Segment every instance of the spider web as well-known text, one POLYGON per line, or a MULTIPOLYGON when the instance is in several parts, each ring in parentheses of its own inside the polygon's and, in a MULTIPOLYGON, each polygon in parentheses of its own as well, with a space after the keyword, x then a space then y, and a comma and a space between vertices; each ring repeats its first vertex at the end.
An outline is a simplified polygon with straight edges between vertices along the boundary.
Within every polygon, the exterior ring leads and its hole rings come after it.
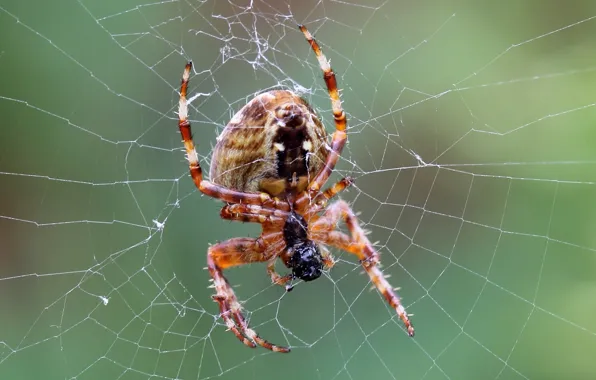
POLYGON ((596 31, 596 6, 586 0, 565 8, 554 2, 512 2, 477 5, 476 1, 412 3, 376 0, 283 2, 247 1, 116 1, 22 2, 0 1, 0 89, 0 181, 5 194, 0 201, 0 373, 2 378, 86 379, 401 379, 587 379, 596 377, 596 255, 594 202, 596 186, 593 121, 596 117, 596 52, 591 39, 596 31), (333 251, 339 262, 323 279, 298 286, 291 294, 271 284, 262 264, 227 271, 253 327, 268 341, 293 347, 290 355, 244 347, 221 323, 204 268, 207 245, 232 237, 258 235, 258 226, 226 222, 217 218, 220 204, 200 195, 189 178, 176 121, 179 82, 185 60, 193 59, 191 119, 203 166, 208 167, 215 139, 232 115, 257 93, 272 88, 288 88, 308 98, 331 132, 333 123, 328 96, 316 59, 295 24, 304 23, 315 36, 335 69, 349 121, 349 140, 333 179, 351 174, 356 185, 342 197, 350 202, 382 254, 383 269, 399 292, 418 332, 414 339, 408 338, 395 314, 371 286, 354 256, 333 251))

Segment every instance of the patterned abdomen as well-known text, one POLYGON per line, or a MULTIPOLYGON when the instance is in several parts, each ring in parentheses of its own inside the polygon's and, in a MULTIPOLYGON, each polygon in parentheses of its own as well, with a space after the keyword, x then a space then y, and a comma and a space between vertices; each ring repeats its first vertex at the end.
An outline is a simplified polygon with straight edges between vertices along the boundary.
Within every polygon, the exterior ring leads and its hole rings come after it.
POLYGON ((214 183, 230 188, 246 192, 256 192, 263 191, 275 196, 290 195, 302 191, 321 168, 328 156, 328 141, 324 127, 307 102, 296 94, 283 90, 275 90, 258 95, 237 112, 220 135, 213 153, 209 179, 214 183))

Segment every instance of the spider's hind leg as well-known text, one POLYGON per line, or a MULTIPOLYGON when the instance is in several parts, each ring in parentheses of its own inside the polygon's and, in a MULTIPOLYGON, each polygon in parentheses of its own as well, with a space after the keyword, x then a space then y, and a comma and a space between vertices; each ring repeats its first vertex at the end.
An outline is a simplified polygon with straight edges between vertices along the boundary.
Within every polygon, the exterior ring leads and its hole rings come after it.
POLYGON ((256 193, 247 193, 233 189, 228 188, 204 179, 202 169, 199 162, 199 157, 196 150, 192 135, 191 127, 191 123, 189 119, 189 107, 187 94, 192 66, 192 62, 188 62, 183 72, 180 89, 180 94, 178 112, 178 126, 182 137, 190 172, 191 177, 197 189, 206 195, 230 203, 239 203, 266 206, 289 211, 289 207, 284 203, 264 192, 256 193))
POLYGON ((342 107, 335 74, 330 65, 329 61, 322 52, 319 45, 304 25, 300 25, 299 27, 315 54, 321 68, 331 101, 333 117, 334 117, 335 129, 331 141, 331 150, 328 155, 325 163, 309 184, 308 189, 308 193, 312 195, 318 192, 325 184, 333 171, 345 144, 347 140, 347 126, 346 115, 342 107))

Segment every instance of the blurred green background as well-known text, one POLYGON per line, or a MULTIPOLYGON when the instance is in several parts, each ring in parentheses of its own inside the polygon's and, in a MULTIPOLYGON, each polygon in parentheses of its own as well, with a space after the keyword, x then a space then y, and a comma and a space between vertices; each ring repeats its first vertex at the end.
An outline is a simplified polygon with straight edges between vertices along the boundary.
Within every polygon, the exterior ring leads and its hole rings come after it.
POLYGON ((66 1, 56 2, 0 0, 0 185, 0 378, 5 379, 540 379, 596 379, 596 291, 595 192, 596 3, 541 1, 478 2, 474 1, 270 1, 66 1), (416 339, 408 339, 394 313, 370 287, 356 260, 348 254, 333 252, 341 260, 325 279, 299 285, 289 295, 271 285, 263 264, 235 269, 228 274, 256 330, 270 341, 294 348, 288 356, 245 347, 220 323, 204 269, 207 245, 232 237, 258 235, 258 226, 224 222, 218 218, 219 204, 198 194, 189 177, 176 124, 177 91, 185 60, 192 59, 195 65, 190 92, 198 95, 190 116, 205 168, 216 137, 233 114, 255 94, 275 86, 300 91, 314 106, 332 130, 330 105, 317 62, 295 24, 304 23, 314 33, 337 73, 350 125, 349 141, 335 176, 354 175, 357 185, 346 195, 382 252, 383 268, 399 291, 417 329, 416 339))

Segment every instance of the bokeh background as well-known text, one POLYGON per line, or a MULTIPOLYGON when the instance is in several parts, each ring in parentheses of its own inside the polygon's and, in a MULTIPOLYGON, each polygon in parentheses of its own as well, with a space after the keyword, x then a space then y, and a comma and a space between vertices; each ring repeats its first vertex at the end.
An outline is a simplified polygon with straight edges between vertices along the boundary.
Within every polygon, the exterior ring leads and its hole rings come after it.
POLYGON ((596 8, 595 2, 517 1, 494 2, 458 1, 222 1, 0 1, 0 262, 0 379, 561 379, 596 379, 596 251, 595 232, 596 8), (207 245, 236 236, 255 236, 259 227, 219 220, 219 204, 198 194, 189 177, 176 124, 177 91, 185 60, 192 59, 195 66, 190 91, 197 95, 190 114, 203 165, 207 168, 215 138, 233 114, 254 95, 269 88, 287 88, 304 94, 332 129, 330 105, 316 60, 295 24, 304 22, 316 36, 337 74, 350 124, 349 142, 334 178, 349 174, 356 178, 356 186, 346 195, 381 251, 385 271, 399 291, 418 331, 414 340, 407 337, 394 313, 370 287, 355 258, 334 251, 340 262, 324 279, 298 286, 291 294, 271 285, 262 264, 231 270, 228 275, 258 332, 271 341, 292 347, 292 354, 282 355, 244 347, 221 325, 204 268, 207 245))

